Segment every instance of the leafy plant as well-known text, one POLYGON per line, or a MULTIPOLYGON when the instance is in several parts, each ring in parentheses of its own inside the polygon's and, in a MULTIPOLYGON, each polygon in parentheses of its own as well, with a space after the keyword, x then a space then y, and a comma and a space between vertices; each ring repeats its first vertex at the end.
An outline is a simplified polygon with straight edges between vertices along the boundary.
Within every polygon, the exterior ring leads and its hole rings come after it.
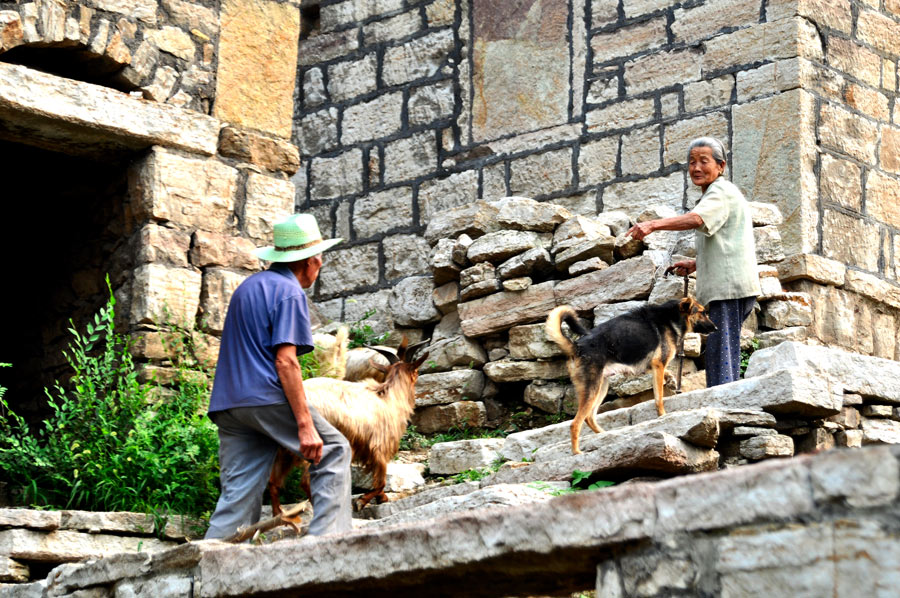
POLYGON ((313 352, 308 352, 297 357, 300 364, 302 377, 305 380, 316 377, 318 377, 320 369, 320 365, 315 357, 313 352))
POLYGON ((740 376, 743 377, 745 373, 749 363, 749 359, 752 354, 759 348, 759 343, 758 339, 754 338, 751 341, 751 346, 747 349, 741 350, 740 355, 740 376))
POLYGON ((576 490, 584 489, 589 490, 594 490, 614 485, 614 482, 608 481, 598 481, 591 484, 584 488, 584 485, 589 481, 593 474, 592 472, 584 472, 585 471, 573 470, 571 486, 576 490))
POLYGON ((56 382, 46 393, 52 415, 33 429, 0 398, 4 409, 0 416, 0 467, 5 473, 12 489, 20 491, 20 503, 90 510, 118 510, 156 513, 163 517, 172 512, 193 515, 205 514, 214 506, 217 494, 217 434, 214 426, 205 415, 209 392, 208 374, 197 358, 195 339, 186 337, 183 326, 173 324, 167 328, 175 373, 169 390, 140 381, 125 338, 114 331, 115 299, 110 288, 109 299, 80 333, 70 319, 71 342, 64 355, 74 375, 66 385, 56 382))
POLYGON ((380 334, 376 334, 374 330, 366 321, 378 311, 374 308, 366 311, 360 319, 349 325, 349 334, 348 349, 369 345, 377 345, 386 341, 391 334, 387 332, 380 334))
POLYGON ((450 478, 455 483, 463 483, 467 481, 478 481, 498 471, 505 461, 503 458, 496 458, 492 464, 486 467, 469 469, 455 475, 450 478))

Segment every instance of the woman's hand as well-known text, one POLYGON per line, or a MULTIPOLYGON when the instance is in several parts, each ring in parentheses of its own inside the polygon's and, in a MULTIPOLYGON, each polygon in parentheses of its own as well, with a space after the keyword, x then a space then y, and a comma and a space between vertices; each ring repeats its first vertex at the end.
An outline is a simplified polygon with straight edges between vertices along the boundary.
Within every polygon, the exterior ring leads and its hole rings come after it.
POLYGON ((686 276, 696 271, 696 260, 684 260, 674 263, 671 267, 675 274, 679 276, 686 276))
POLYGON ((653 220, 635 224, 629 229, 626 234, 637 240, 643 240, 646 236, 655 231, 654 221, 653 220))

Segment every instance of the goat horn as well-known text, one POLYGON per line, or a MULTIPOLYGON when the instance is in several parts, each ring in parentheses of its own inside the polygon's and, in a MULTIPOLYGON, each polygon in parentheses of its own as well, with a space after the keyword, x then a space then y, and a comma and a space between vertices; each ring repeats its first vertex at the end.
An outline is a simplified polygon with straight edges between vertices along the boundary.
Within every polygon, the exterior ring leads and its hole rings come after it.
POLYGON ((365 345, 365 347, 378 353, 385 357, 391 365, 400 361, 397 355, 391 351, 386 349, 374 346, 365 345))
POLYGON ((411 362, 411 360, 419 349, 430 344, 431 340, 430 338, 418 342, 408 347, 407 348, 403 358, 410 358, 408 359, 404 359, 411 362))

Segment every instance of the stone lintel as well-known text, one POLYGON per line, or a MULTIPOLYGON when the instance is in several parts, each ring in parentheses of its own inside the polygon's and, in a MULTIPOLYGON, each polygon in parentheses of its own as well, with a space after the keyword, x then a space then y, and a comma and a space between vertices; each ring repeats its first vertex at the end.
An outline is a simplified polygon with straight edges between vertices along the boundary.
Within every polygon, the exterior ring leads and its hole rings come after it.
POLYGON ((122 92, 92 84, 63 78, 16 65, 0 63, 0 135, 49 149, 82 155, 103 156, 126 150, 138 150, 154 145, 180 149, 205 155, 215 155, 218 140, 220 123, 217 119, 189 110, 132 97, 122 92))

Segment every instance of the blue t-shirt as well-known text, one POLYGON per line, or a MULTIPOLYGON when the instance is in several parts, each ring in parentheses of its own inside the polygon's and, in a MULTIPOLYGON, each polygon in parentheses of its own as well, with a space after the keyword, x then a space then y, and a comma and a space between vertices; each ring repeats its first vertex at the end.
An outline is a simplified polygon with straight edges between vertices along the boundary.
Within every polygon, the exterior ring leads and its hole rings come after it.
POLYGON ((297 345, 297 355, 312 351, 313 343, 306 296, 297 279, 286 265, 276 263, 268 270, 251 275, 234 292, 227 311, 209 409, 212 412, 238 407, 262 406, 285 403, 286 399, 275 365, 276 348, 281 344, 297 345))

